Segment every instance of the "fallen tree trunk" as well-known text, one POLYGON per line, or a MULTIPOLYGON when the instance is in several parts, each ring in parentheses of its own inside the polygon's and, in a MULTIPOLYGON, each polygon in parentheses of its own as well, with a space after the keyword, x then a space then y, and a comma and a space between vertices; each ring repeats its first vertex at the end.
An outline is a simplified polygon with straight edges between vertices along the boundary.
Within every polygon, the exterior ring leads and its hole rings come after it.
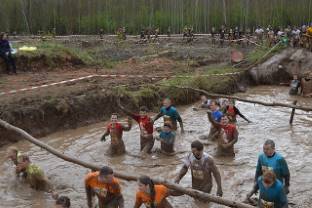
MULTIPOLYGON (((288 104, 276 102, 269 103, 260 101, 251 100, 234 96, 226 95, 222 94, 210 93, 204 90, 187 87, 176 86, 172 86, 180 89, 191 90, 198 92, 205 95, 209 97, 218 98, 225 98, 237 100, 244 102, 257 104, 265 106, 278 107, 285 107, 295 109, 299 109, 305 111, 312 111, 312 107, 303 106, 299 106, 292 104, 288 104)), ((161 86, 165 86, 167 85, 163 85, 161 86)), ((171 85, 170 87, 172 87, 171 85)))
MULTIPOLYGON (((10 131, 12 131, 28 141, 46 150, 56 156, 64 160, 84 167, 93 170, 100 170, 101 166, 94 165, 63 154, 57 150, 33 137, 25 131, 4 121, 0 119, 0 126, 10 131)), ((219 197, 189 188, 185 188, 180 185, 158 178, 153 179, 155 183, 160 184, 164 184, 169 188, 190 196, 194 198, 201 199, 209 200, 209 201, 227 206, 235 208, 253 208, 253 206, 219 197)), ((133 175, 127 174, 123 174, 115 171, 114 175, 119 178, 124 180, 131 181, 137 181, 138 177, 133 175)))

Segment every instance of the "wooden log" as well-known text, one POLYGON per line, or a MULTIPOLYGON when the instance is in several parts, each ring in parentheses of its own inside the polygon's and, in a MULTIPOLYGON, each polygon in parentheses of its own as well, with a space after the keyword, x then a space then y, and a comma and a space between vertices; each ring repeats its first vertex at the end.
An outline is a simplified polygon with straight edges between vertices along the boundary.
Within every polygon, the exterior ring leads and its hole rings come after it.
MULTIPOLYGON (((12 131, 28 141, 46 150, 52 154, 64 160, 81 166, 93 170, 100 170, 101 166, 94 165, 63 154, 59 151, 33 137, 25 131, 4 121, 0 119, 0 126, 10 131, 12 131)), ((224 205, 229 207, 238 208, 253 208, 253 206, 219 197, 196 190, 188 188, 185 188, 180 185, 164 180, 160 178, 154 178, 153 181, 158 184, 163 184, 169 188, 190 196, 194 198, 208 200, 215 203, 224 205)), ((129 181, 137 181, 138 176, 132 175, 128 173, 124 174, 119 172, 114 172, 114 175, 118 178, 129 181)))
MULTIPOLYGON (((226 95, 222 94, 210 93, 206 91, 201 89, 197 89, 188 87, 174 86, 169 86, 171 87, 180 88, 178 89, 192 90, 200 93, 205 95, 209 97, 218 98, 225 98, 237 100, 244 102, 262 105, 264 106, 279 107, 284 107, 288 108, 297 109, 305 111, 312 111, 312 107, 303 106, 299 106, 292 104, 288 104, 276 102, 269 103, 260 101, 253 100, 242 98, 235 96, 226 95)), ((163 85, 161 86, 165 86, 167 85, 163 85)))
MULTIPOLYGON (((289 123, 292 124, 293 122, 293 120, 295 112, 295 108, 293 108, 291 114, 289 123)), ((296 99, 293 103, 293 105, 296 105, 297 104, 297 100, 296 99)))

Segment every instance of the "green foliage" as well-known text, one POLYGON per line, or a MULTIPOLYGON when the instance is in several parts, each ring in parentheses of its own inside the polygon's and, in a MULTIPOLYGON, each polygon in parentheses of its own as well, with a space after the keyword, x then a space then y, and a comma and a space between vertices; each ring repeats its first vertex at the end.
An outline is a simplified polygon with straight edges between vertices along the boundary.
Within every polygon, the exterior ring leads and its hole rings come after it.
POLYGON ((114 33, 118 27, 123 26, 127 27, 128 33, 134 34, 138 34, 143 27, 160 27, 161 32, 166 32, 169 25, 172 32, 181 32, 184 25, 190 25, 194 27, 195 32, 209 32, 212 25, 219 26, 226 23, 229 26, 237 25, 243 28, 259 25, 285 26, 289 24, 296 25, 302 24, 311 21, 312 13, 312 0, 246 0, 179 0, 121 0, 117 1, 109 0, 65 0, 61 1, 57 0, 31 0, 27 1, 15 0, 1 0, 0 25, 0 29, 8 31, 16 31, 20 33, 31 33, 36 34, 38 30, 50 31, 55 27, 58 34, 74 34, 98 33, 99 29, 103 28, 106 33, 114 33))

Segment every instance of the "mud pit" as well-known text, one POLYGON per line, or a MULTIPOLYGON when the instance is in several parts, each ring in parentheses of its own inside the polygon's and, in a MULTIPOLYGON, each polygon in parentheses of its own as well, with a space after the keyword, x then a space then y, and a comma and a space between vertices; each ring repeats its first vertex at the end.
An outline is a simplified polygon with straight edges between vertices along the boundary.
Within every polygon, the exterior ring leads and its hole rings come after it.
MULTIPOLYGON (((300 208, 309 207, 308 201, 312 196, 312 180, 310 176, 312 169, 312 143, 311 138, 312 114, 297 110, 293 126, 289 126, 290 109, 280 108, 270 108, 262 106, 238 102, 237 105, 246 116, 252 120, 253 124, 248 124, 240 119, 238 123, 240 135, 236 148, 236 159, 215 158, 222 174, 224 197, 235 200, 242 200, 250 189, 252 185, 258 153, 262 151, 262 144, 267 138, 274 139, 277 145, 277 151, 285 156, 291 171, 291 184, 289 198, 292 207, 300 208)), ((180 108, 185 124, 185 129, 194 131, 177 139, 176 147, 181 153, 173 157, 167 157, 155 154, 144 159, 138 158, 139 154, 139 130, 137 126, 132 130, 124 135, 124 139, 128 153, 127 155, 113 158, 104 155, 109 143, 101 143, 99 139, 104 130, 104 123, 100 123, 73 130, 56 133, 41 139, 43 141, 67 154, 89 162, 101 165, 107 164, 112 166, 115 170, 141 174, 147 174, 154 177, 160 177, 172 180, 176 175, 180 167, 179 163, 189 149, 191 141, 208 132, 210 126, 205 113, 193 111, 191 106, 180 108)), ((83 179, 88 170, 61 160, 41 149, 24 141, 20 141, 16 144, 22 151, 30 153, 33 161, 42 167, 53 182, 60 193, 70 197, 74 207, 86 207, 83 179)), ((0 152, 0 207, 14 207, 21 208, 30 206, 35 208, 50 207, 54 204, 49 195, 33 191, 26 185, 15 180, 14 170, 11 164, 5 162, 5 153, 6 147, 1 147, 0 152)), ((297 98, 300 105, 309 105, 312 100, 288 96, 288 88, 280 87, 253 87, 245 94, 239 95, 249 98, 266 101, 290 101, 297 98)), ((208 206, 201 204, 186 196, 169 198, 174 207, 180 208, 201 208, 208 206)), ((137 185, 133 182, 122 181, 122 186, 127 208, 133 206, 137 185)), ((190 172, 180 181, 183 186, 190 186, 191 182, 190 172)), ((213 154, 215 145, 209 145, 204 148, 207 153, 213 154)), ((210 207, 223 207, 211 203, 210 207)), ((215 188, 212 193, 215 194, 215 188)))

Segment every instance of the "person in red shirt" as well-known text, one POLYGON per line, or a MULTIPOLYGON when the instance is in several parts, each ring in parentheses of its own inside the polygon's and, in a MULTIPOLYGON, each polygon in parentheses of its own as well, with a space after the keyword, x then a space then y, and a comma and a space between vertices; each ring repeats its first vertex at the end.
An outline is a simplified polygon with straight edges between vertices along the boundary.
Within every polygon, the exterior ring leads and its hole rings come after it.
POLYGON ((135 203, 134 208, 140 208, 142 204, 144 204, 146 208, 173 208, 171 204, 166 199, 170 194, 171 196, 171 192, 166 186, 162 185, 155 185, 153 181, 147 176, 141 176, 138 180, 138 191, 136 194, 136 199, 135 203))
POLYGON ((227 115, 231 123, 236 123, 237 121, 237 115, 238 115, 242 118, 249 123, 251 123, 251 121, 244 116, 240 111, 234 104, 234 101, 232 100, 226 100, 224 104, 224 106, 223 113, 227 115))
POLYGON ((222 116, 221 121, 220 123, 216 122, 212 117, 212 115, 211 111, 208 111, 208 118, 212 125, 219 130, 217 151, 216 155, 221 156, 235 156, 234 148, 234 144, 238 141, 238 132, 235 125, 229 123, 229 119, 228 116, 224 115, 222 116))
POLYGON ((153 137, 153 130, 154 132, 153 126, 153 122, 152 118, 147 115, 148 110, 147 107, 144 106, 140 107, 140 111, 139 114, 135 114, 127 110, 118 102, 119 107, 122 111, 133 119, 139 124, 140 132, 140 148, 143 153, 151 153, 152 147, 153 149, 155 139, 153 137))
POLYGON ((104 134, 101 138, 101 141, 106 141, 106 136, 110 135, 111 137, 111 143, 110 147, 109 152, 111 155, 120 155, 125 153, 126 152, 124 143, 122 139, 123 133, 123 131, 130 131, 132 124, 130 119, 127 120, 128 123, 127 126, 124 125, 119 122, 118 121, 118 115, 114 113, 114 114, 111 115, 111 121, 108 125, 104 134))
POLYGON ((118 180, 114 176, 112 168, 111 168, 107 166, 103 166, 100 171, 92 172, 88 173, 86 177, 85 178, 85 186, 87 198, 88 208, 92 208, 93 206, 92 200, 93 196, 97 196, 98 200, 99 208, 124 208, 124 200, 123 196, 121 192, 121 188, 118 180))

